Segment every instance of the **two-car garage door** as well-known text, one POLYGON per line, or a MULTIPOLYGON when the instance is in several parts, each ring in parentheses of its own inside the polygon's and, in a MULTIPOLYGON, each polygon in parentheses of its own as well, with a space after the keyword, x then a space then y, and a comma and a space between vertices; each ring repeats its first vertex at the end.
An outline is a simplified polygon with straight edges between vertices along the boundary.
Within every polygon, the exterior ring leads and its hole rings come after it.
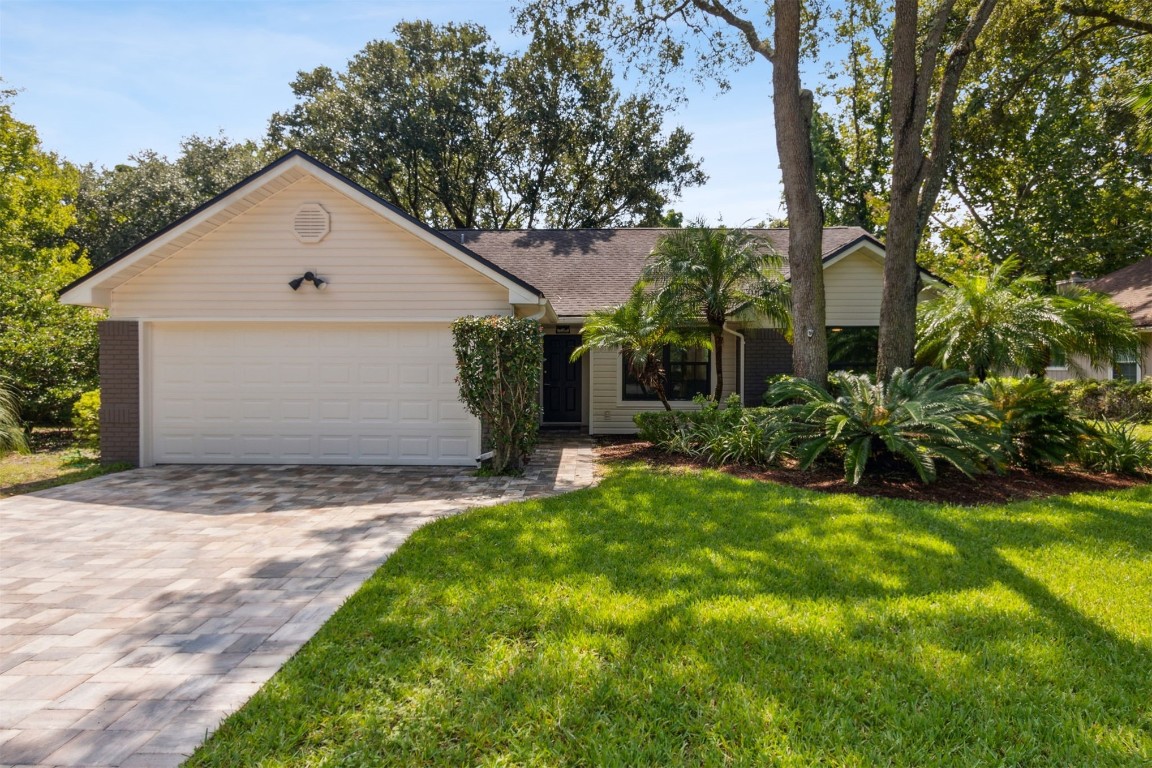
POLYGON ((447 324, 202 324, 157 323, 151 329, 151 455, 156 463, 471 464, 479 449, 479 424, 459 402, 450 332, 447 324))

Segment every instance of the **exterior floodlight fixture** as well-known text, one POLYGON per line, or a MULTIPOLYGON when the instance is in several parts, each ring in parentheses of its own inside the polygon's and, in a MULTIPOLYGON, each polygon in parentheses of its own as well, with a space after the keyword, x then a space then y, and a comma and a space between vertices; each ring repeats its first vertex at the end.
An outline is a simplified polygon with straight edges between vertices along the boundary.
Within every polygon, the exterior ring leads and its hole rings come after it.
POLYGON ((303 276, 290 280, 288 284, 295 291, 299 289, 304 282, 310 282, 319 290, 325 290, 328 284, 328 281, 320 277, 311 271, 307 271, 303 276))

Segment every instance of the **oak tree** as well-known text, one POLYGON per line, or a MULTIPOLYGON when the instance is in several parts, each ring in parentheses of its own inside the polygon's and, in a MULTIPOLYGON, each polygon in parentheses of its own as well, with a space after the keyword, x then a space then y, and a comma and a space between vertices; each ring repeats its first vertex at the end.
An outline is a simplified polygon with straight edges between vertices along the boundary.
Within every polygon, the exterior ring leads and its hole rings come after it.
POLYGON ((681 128, 663 131, 667 109, 651 94, 622 96, 613 82, 614 72, 600 46, 576 39, 554 24, 541 24, 523 54, 503 53, 480 25, 402 22, 395 27, 393 39, 370 42, 339 72, 325 66, 299 74, 293 85, 297 105, 272 117, 268 134, 272 144, 305 150, 432 226, 459 228, 603 227, 657 223, 666 203, 706 178, 689 152, 692 137, 681 128))

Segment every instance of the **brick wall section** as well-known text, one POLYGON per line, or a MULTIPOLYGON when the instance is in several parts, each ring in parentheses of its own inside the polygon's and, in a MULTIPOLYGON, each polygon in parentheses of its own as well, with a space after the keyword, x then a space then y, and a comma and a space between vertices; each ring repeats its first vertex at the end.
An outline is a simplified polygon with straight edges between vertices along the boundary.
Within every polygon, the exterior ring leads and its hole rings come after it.
POLYGON ((99 360, 101 397, 100 420, 100 450, 102 463, 126 462, 138 465, 140 452, 140 411, 139 326, 136 321, 104 321, 99 324, 100 351, 99 360))
POLYGON ((745 353, 744 391, 745 395, 744 401, 747 406, 758 406, 763 404, 763 395, 766 389, 765 380, 769 376, 792 373, 792 347, 778 331, 770 329, 750 329, 742 332, 746 340, 745 353))

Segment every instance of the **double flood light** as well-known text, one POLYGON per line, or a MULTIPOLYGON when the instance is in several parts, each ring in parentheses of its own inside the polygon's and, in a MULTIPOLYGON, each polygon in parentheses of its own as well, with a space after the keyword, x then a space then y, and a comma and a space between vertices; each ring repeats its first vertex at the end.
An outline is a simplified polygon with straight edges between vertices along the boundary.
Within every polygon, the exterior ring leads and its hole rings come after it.
POLYGON ((310 282, 319 290, 325 290, 329 282, 311 271, 307 271, 303 276, 290 280, 288 284, 295 291, 299 289, 304 282, 310 282))

